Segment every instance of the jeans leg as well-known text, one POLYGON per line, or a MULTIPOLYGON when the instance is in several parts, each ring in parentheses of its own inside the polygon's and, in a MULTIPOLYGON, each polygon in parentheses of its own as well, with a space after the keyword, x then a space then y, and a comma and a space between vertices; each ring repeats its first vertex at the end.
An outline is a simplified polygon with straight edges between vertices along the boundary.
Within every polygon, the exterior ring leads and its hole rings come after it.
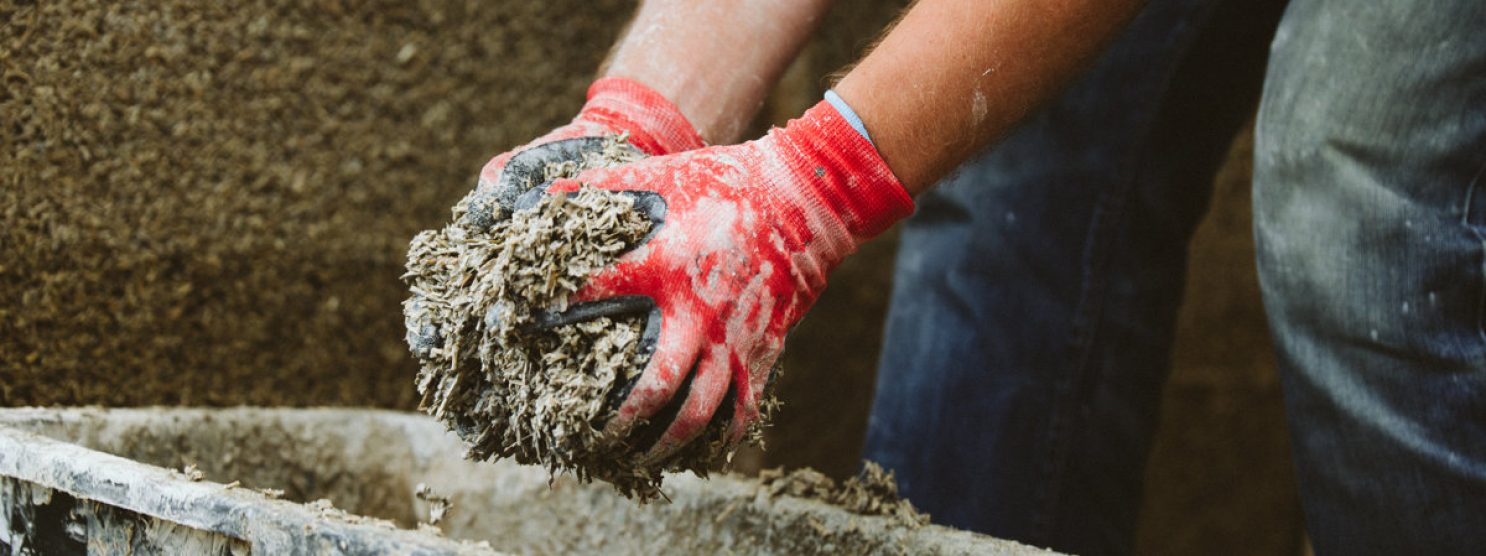
POLYGON ((918 212, 904 229, 865 456, 896 470, 903 493, 938 522, 1080 554, 1129 553, 1140 499, 1141 481, 1168 361, 1173 323, 1182 290, 1187 240, 1206 206, 1213 171, 1253 104, 1221 110, 1212 103, 1235 99, 1234 85, 1222 78, 1244 78, 1256 98, 1264 51, 1280 2, 1222 4, 1208 0, 1156 0, 1079 82, 1010 137, 921 198, 918 212), (1243 21, 1224 23, 1237 30, 1257 29, 1215 42, 1213 53, 1253 50, 1251 76, 1232 66, 1209 74, 1183 72, 1189 48, 1206 34, 1212 10, 1234 7, 1243 21))
POLYGON ((1486 90, 1486 4, 1475 0, 1406 1, 1294 0, 1276 36, 1258 124, 1255 157, 1255 227, 1262 287, 1279 358, 1307 527, 1317 554, 1486 554, 1486 332, 1482 321, 1486 303, 1486 90))

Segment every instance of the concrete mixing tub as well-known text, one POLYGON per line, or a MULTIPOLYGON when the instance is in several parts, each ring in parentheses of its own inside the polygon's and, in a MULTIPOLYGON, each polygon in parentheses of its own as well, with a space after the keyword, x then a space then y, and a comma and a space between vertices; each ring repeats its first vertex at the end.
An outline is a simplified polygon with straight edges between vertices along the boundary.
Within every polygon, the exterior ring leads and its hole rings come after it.
POLYGON ((435 422, 420 415, 374 410, 241 409, 218 410, 176 409, 0 409, 0 554, 106 553, 281 554, 458 554, 523 553, 695 554, 712 553, 769 554, 852 553, 1048 554, 1019 544, 936 526, 909 529, 884 518, 858 516, 816 501, 767 495, 754 481, 724 476, 705 480, 682 474, 667 479, 666 491, 671 501, 638 506, 602 485, 583 485, 564 477, 550 483, 544 470, 504 463, 466 463, 458 442, 435 422), (415 494, 420 484, 453 502, 437 531, 417 524, 428 519, 431 503, 415 494))

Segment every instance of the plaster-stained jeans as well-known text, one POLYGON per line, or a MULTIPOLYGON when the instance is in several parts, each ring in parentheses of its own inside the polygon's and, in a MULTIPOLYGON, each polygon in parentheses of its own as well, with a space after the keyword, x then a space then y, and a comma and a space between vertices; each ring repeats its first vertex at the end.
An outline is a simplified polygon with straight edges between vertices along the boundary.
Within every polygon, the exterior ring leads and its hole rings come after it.
MULTIPOLYGON (((1263 67, 1222 58, 1263 44, 1280 9, 1253 2, 1155 0, 1082 79, 1010 137, 924 196, 903 234, 866 456, 896 470, 904 493, 940 522, 1082 554, 1128 553, 1184 279, 1187 242, 1207 203, 1209 183, 1233 132, 1250 113, 1236 92, 1257 85, 1263 67)), ((1254 212, 1261 286, 1277 350, 1308 533, 1318 554, 1486 554, 1486 175, 1486 3, 1478 0, 1293 0, 1285 10, 1270 49, 1256 131, 1254 212)))

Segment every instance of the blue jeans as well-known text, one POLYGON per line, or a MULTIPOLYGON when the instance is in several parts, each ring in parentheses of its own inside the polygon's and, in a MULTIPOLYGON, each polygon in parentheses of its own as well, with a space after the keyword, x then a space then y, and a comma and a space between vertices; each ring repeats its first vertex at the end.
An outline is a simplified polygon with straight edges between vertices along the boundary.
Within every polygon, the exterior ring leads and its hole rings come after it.
POLYGON ((1263 64, 1224 63, 1224 55, 1260 47, 1284 9, 1270 52, 1255 142, 1255 230, 1265 303, 1276 342, 1308 531, 1320 554, 1486 553, 1486 528, 1486 190, 1486 57, 1486 3, 1470 0, 1293 0, 1286 9, 1278 3, 1153 0, 1132 26, 1065 95, 925 196, 904 231, 865 456, 897 470, 903 493, 943 523, 1081 554, 1129 553, 1184 277, 1187 242, 1207 203, 1211 178, 1234 131, 1251 112, 1236 92, 1258 84, 1263 64))

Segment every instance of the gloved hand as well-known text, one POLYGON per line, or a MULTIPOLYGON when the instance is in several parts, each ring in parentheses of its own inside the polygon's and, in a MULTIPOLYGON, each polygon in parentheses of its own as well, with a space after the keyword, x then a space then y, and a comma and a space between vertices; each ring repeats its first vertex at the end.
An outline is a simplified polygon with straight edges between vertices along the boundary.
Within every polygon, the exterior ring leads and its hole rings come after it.
POLYGON ((610 77, 596 80, 588 90, 587 102, 573 121, 525 145, 493 157, 482 169, 476 189, 465 201, 460 220, 465 226, 482 229, 510 214, 516 199, 520 194, 544 182, 544 172, 549 164, 581 160, 585 154, 596 153, 602 149, 605 136, 624 135, 630 145, 651 156, 663 155, 701 148, 704 144, 698 132, 674 104, 652 89, 629 79, 610 77))
MULTIPOLYGON (((651 192, 663 201, 661 224, 645 242, 593 276, 573 300, 590 308, 608 305, 633 312, 633 305, 614 300, 648 299, 662 318, 649 363, 604 431, 613 438, 629 438, 632 450, 649 450, 642 461, 659 463, 702 432, 715 412, 732 416, 726 439, 736 443, 758 417, 761 393, 791 327, 800 319, 825 287, 828 272, 860 244, 912 212, 912 200, 875 150, 832 106, 823 101, 783 129, 774 129, 757 141, 646 159, 623 166, 586 171, 574 180, 558 180, 548 191, 573 191, 581 184, 609 190, 651 192), (666 415, 657 415, 674 397, 685 400, 652 448, 630 435, 638 422, 662 423, 666 415), (734 407, 718 407, 731 390, 734 407)), ((578 311, 591 318, 596 312, 579 305, 578 311)))
MULTIPOLYGON (((455 206, 455 217, 462 226, 471 230, 483 230, 511 214, 521 194, 545 182, 545 171, 549 164, 581 161, 585 155, 603 151, 606 136, 626 136, 628 145, 652 157, 704 147, 704 143, 698 132, 674 104, 655 91, 635 81, 613 77, 597 79, 589 88, 586 103, 573 121, 527 144, 496 156, 486 163, 480 174, 476 188, 455 206)), ((433 323, 409 320, 406 324, 406 341, 417 356, 424 357, 444 341, 433 323)), ((409 302, 417 305, 422 299, 416 298, 409 302)))

